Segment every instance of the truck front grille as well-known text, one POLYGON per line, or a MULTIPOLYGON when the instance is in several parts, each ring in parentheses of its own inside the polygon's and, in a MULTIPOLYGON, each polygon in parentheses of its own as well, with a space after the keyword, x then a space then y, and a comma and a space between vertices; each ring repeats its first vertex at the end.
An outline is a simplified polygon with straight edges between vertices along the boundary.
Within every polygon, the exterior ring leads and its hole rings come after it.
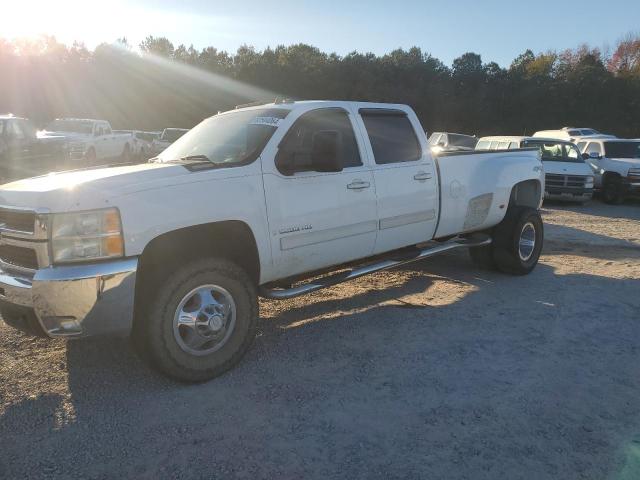
POLYGON ((10 230, 28 233, 34 233, 36 214, 32 211, 13 210, 5 208, 0 208, 0 229, 10 230))
POLYGON ((38 270, 38 261, 36 251, 31 248, 5 244, 0 246, 0 261, 11 266, 34 270, 38 270))
POLYGON ((557 174, 551 174, 547 173, 545 176, 545 185, 547 189, 552 188, 564 188, 562 189, 571 188, 581 189, 585 188, 586 176, 563 175, 557 174))

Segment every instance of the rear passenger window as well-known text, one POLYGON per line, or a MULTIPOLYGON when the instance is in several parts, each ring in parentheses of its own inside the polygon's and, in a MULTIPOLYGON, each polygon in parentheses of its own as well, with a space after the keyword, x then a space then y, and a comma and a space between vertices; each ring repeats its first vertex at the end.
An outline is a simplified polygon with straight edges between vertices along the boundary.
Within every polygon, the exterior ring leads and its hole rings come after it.
MULTIPOLYGON (((312 163, 311 154, 315 135, 319 133, 334 132, 338 135, 338 156, 344 168, 354 167, 362 165, 357 143, 351 123, 347 113, 341 109, 322 109, 312 111, 303 115, 296 121, 280 144, 276 163, 279 163, 279 159, 285 160, 293 172, 312 171, 312 163)), ((288 174, 290 172, 280 172, 288 174)))
POLYGON ((481 141, 479 141, 476 146, 476 150, 484 150, 489 149, 490 143, 489 141, 483 140, 481 141))
POLYGON ((422 154, 421 148, 412 125, 404 111, 390 110, 361 109, 360 113, 363 119, 372 148, 376 164, 385 164, 415 161, 421 158, 422 154))
POLYGON ((503 150, 505 150, 509 148, 509 142, 507 141, 503 142, 500 142, 498 146, 498 149, 503 150))

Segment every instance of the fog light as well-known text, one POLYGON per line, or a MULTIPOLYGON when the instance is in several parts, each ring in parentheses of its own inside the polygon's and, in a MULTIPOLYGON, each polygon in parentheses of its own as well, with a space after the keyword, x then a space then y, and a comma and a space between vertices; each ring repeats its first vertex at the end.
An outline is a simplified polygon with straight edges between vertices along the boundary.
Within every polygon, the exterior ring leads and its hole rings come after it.
POLYGON ((50 316, 42 318, 42 322, 47 332, 52 335, 77 335, 82 333, 82 329, 79 322, 74 317, 64 316, 50 316))

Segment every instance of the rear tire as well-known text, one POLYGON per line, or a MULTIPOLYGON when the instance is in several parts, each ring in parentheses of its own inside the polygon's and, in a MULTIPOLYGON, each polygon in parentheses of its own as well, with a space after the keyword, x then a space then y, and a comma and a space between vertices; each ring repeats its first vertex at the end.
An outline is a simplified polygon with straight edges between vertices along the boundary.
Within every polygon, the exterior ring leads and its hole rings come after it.
POLYGON ((513 275, 524 275, 530 273, 536 266, 542 249, 543 241, 543 224, 539 211, 529 207, 510 206, 503 221, 488 233, 492 236, 493 242, 487 246, 470 248, 469 252, 472 259, 479 267, 492 270, 496 270, 513 275))
POLYGON ((233 263, 223 259, 209 259, 196 261, 174 271, 166 273, 165 278, 160 280, 156 288, 151 288, 141 301, 146 305, 141 309, 134 328, 135 344, 156 369, 169 376, 184 382, 199 382, 211 379, 222 374, 237 364, 251 345, 254 338, 258 314, 258 307, 256 287, 244 270, 233 263))
POLYGON ((493 257, 498 270, 513 275, 524 275, 530 273, 537 265, 543 244, 543 223, 539 211, 530 207, 510 207, 504 220, 495 228, 494 233, 493 257))

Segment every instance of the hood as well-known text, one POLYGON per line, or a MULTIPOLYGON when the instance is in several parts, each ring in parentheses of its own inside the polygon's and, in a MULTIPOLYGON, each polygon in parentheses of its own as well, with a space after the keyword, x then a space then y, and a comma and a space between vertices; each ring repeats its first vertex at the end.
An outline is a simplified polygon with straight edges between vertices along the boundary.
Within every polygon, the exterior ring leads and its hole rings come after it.
POLYGON ((592 170, 585 162, 567 162, 547 161, 543 161, 544 172, 549 174, 570 175, 594 175, 592 170))
POLYGON ((640 167, 640 159, 638 158, 610 158, 608 157, 607 159, 612 162, 618 163, 618 164, 627 166, 630 168, 635 168, 640 167))
POLYGON ((86 141, 87 139, 92 137, 92 134, 85 134, 73 132, 65 132, 47 131, 45 130, 38 133, 38 137, 51 138, 53 137, 58 138, 63 138, 68 141, 86 141))
POLYGON ((175 182, 175 177, 189 176, 190 172, 180 164, 145 163, 141 164, 88 169, 56 173, 20 180, 0 186, 0 205, 30 208, 47 208, 53 211, 65 211, 69 209, 89 209, 109 206, 111 199, 132 192, 159 187, 166 183, 168 178, 175 182))

